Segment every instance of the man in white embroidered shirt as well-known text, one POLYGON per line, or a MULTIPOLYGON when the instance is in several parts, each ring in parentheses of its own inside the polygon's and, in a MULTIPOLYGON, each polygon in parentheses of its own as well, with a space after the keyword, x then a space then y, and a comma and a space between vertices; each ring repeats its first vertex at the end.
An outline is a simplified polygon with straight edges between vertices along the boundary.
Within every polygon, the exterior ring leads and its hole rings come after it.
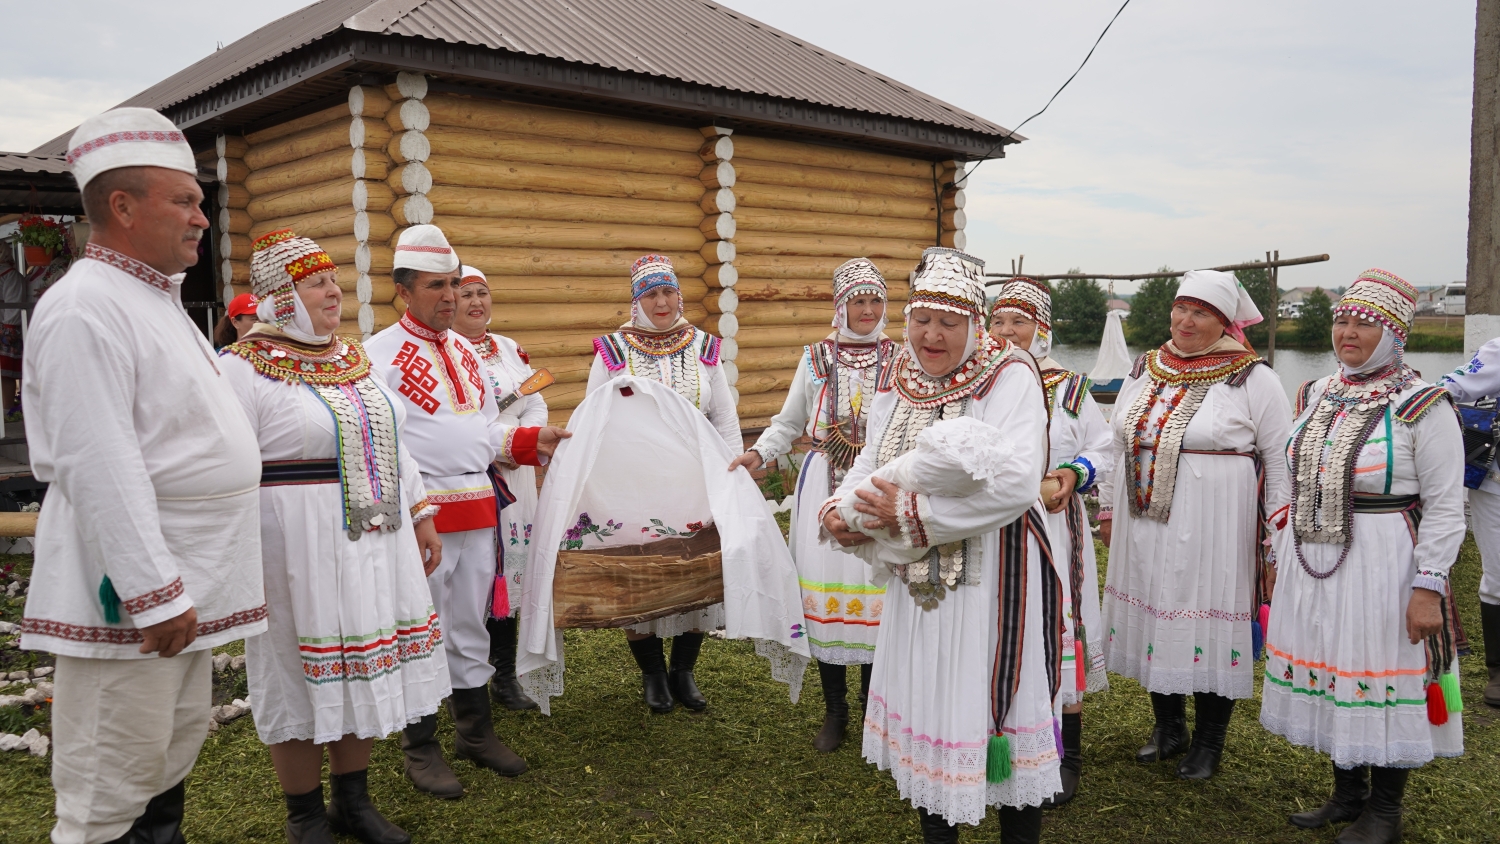
MULTIPOLYGON (((430 503, 440 507, 433 523, 443 540, 442 563, 427 579, 442 630, 453 693, 449 703, 456 729, 455 754, 506 776, 516 776, 528 769, 524 760, 499 741, 494 732, 487 684, 494 670, 489 661, 489 633, 486 625, 496 584, 497 501, 487 471, 493 463, 541 466, 568 432, 557 427, 518 427, 502 422, 477 353, 466 339, 450 330, 457 308, 457 292, 461 282, 460 261, 438 226, 418 225, 403 230, 396 244, 393 275, 406 310, 399 322, 375 335, 365 345, 373 368, 399 394, 406 408, 405 444, 420 467, 430 503)), ((463 788, 443 758, 436 738, 436 714, 404 730, 405 772, 418 789, 445 799, 462 797, 463 788)))
POLYGON ((192 150, 171 122, 149 109, 121 108, 86 120, 73 135, 68 156, 93 230, 84 255, 40 302, 32 322, 23 380, 27 435, 35 476, 50 484, 38 523, 33 577, 22 624, 22 647, 58 655, 53 707, 54 773, 57 821, 50 838, 59 844, 126 841, 181 842, 185 779, 206 736, 211 694, 211 647, 266 630, 260 559, 258 488, 261 465, 255 435, 217 366, 214 351, 181 307, 181 271, 197 262, 198 241, 206 227, 192 150))

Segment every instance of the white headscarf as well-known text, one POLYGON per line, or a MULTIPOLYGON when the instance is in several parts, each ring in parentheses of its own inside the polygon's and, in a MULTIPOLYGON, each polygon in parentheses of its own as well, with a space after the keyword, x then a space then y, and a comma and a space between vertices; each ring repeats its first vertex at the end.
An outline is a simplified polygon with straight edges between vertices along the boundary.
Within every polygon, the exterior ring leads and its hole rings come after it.
POLYGON ((1232 273, 1212 270, 1192 270, 1184 275, 1176 294, 1177 298, 1191 298, 1207 303, 1229 322, 1225 327, 1226 333, 1242 344, 1246 343, 1242 328, 1262 322, 1263 318, 1250 295, 1232 273))
POLYGON ((887 303, 882 299, 881 303, 882 307, 881 314, 876 326, 871 332, 862 335, 854 333, 849 326, 850 318, 847 312, 847 305, 841 304, 838 309, 841 318, 838 333, 841 340, 846 340, 853 343, 870 343, 877 342, 887 327, 888 319, 888 312, 887 303))
MULTIPOLYGON (((320 345, 329 342, 333 334, 316 335, 311 322, 310 315, 294 288, 292 299, 294 308, 293 319, 279 330, 294 340, 312 345, 320 345)), ((268 297, 260 300, 257 306, 256 315, 259 322, 275 326, 275 301, 268 297)))
POLYGON ((1382 325, 1382 337, 1368 359, 1357 367, 1351 367, 1341 361, 1339 365, 1346 376, 1361 376, 1376 372, 1399 360, 1400 356, 1396 341, 1396 337, 1388 327, 1382 325))

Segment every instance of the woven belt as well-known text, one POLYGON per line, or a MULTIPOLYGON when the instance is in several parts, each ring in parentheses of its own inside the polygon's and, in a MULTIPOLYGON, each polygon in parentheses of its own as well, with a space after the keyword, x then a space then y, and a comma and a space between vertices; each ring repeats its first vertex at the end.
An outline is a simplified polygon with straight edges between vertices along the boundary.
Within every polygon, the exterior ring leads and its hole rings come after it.
POLYGON ((273 486, 338 483, 341 479, 338 459, 326 459, 322 460, 303 460, 262 462, 261 486, 273 486))
POLYGON ((1420 511, 1421 507, 1420 495, 1394 495, 1363 493, 1356 492, 1352 497, 1352 512, 1359 514, 1375 514, 1420 511))

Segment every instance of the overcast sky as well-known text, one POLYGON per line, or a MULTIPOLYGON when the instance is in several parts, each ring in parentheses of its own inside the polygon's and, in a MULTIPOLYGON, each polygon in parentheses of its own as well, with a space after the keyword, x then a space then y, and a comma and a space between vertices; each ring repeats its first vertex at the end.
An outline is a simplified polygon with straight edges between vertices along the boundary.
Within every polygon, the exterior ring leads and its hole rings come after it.
MULTIPOLYGON (((1003 270, 1021 253, 1030 272, 1142 273, 1166 264, 1180 269, 1248 260, 1278 248, 1284 257, 1329 252, 1331 262, 1283 271, 1282 286, 1347 284, 1364 267, 1382 266, 1422 286, 1460 280, 1465 274, 1469 130, 1474 20, 1474 3, 1304 2, 1207 3, 1184 0, 1133 0, 1081 74, 1048 111, 1021 131, 1031 139, 981 167, 969 182, 968 249, 1003 270)), ((1117 0, 1024 3, 1007 0, 730 0, 728 6, 1005 126, 1014 126, 1041 106, 1075 68, 1119 4, 1117 0)), ((0 56, 0 149, 28 150, 262 25, 305 4, 296 0, 61 2, 8 4, 0 15, 11 38, 0 56)))

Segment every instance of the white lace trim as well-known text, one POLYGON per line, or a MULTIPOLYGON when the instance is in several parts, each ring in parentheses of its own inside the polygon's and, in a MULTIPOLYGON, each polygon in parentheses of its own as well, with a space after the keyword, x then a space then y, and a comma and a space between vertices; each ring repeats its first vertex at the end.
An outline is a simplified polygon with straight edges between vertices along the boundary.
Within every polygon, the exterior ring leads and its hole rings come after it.
POLYGON ((813 659, 829 664, 844 665, 860 665, 873 663, 874 657, 874 649, 861 649, 838 646, 828 647, 809 642, 813 659))
POLYGON ((1302 724, 1292 725, 1289 720, 1273 715, 1263 710, 1260 719, 1261 724, 1269 731, 1284 738, 1292 744, 1309 748, 1330 756, 1334 764, 1343 768, 1370 765, 1395 768, 1419 768, 1436 758, 1454 758, 1464 755, 1461 747, 1456 750, 1438 750, 1431 741, 1412 740, 1406 741, 1390 741, 1379 744, 1341 743, 1333 742, 1319 730, 1302 724))
POLYGON ((723 627, 726 621, 723 604, 715 604, 702 610, 663 617, 624 628, 632 632, 643 634, 653 634, 664 639, 685 633, 696 631, 706 632, 723 627))
POLYGON ((961 466, 977 482, 997 476, 1014 460, 1014 447, 995 427, 972 417, 965 416, 937 422, 919 433, 916 439, 918 446, 923 446, 961 466))
POLYGON ((756 654, 769 660, 772 679, 788 685, 791 704, 798 703, 807 667, 811 660, 796 653, 782 643, 770 640, 754 639, 754 646, 756 654))
MULTIPOLYGON (((1058 696, 1059 703, 1064 706, 1071 706, 1082 702, 1086 694, 1094 694, 1107 691, 1109 687, 1108 677, 1105 665, 1102 642, 1090 642, 1087 646, 1089 664, 1086 670, 1085 687, 1081 692, 1076 687, 1076 668, 1065 662, 1063 684, 1058 696)), ((1071 652, 1074 640, 1065 634, 1063 645, 1065 652, 1071 652)))
POLYGON ((519 676, 518 680, 529 697, 536 701, 542 714, 550 716, 550 698, 561 696, 564 690, 564 672, 565 664, 563 631, 555 630, 557 661, 548 665, 519 676))

